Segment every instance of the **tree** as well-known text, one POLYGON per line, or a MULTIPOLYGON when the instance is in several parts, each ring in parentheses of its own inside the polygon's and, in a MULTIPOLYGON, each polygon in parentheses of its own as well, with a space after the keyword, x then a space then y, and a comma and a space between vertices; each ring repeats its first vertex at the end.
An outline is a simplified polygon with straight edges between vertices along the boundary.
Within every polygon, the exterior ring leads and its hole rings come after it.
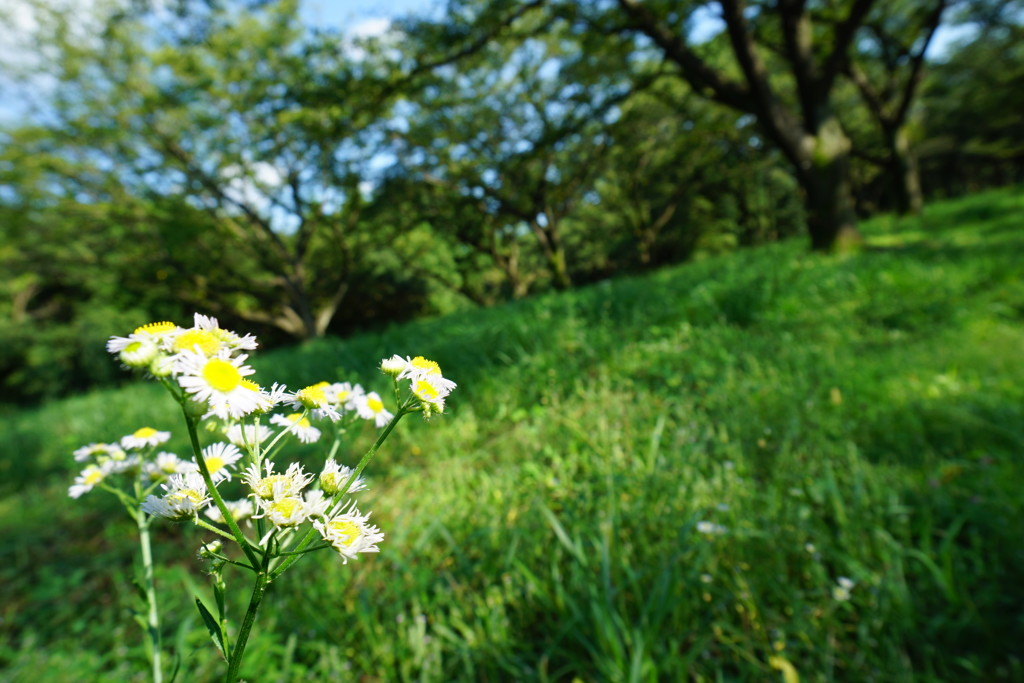
POLYGON ((754 115, 767 136, 790 162, 805 196, 807 226, 814 250, 829 250, 842 240, 858 240, 852 201, 850 171, 851 142, 843 130, 832 104, 833 91, 857 32, 866 19, 875 0, 853 0, 840 9, 833 2, 820 11, 801 0, 786 0, 748 5, 744 0, 721 0, 718 4, 739 78, 735 77, 727 68, 713 64, 687 37, 697 5, 680 8, 676 3, 617 0, 625 23, 619 28, 644 35, 651 40, 678 69, 678 74, 699 92, 734 109, 754 115), (786 73, 770 70, 762 41, 769 29, 763 24, 770 23, 781 39, 781 61, 786 73))
POLYGON ((196 264, 189 272, 190 288, 209 282, 219 294, 208 302, 216 313, 228 313, 278 329, 300 339, 324 334, 348 294, 366 240, 355 237, 363 200, 358 189, 368 151, 355 142, 360 135, 368 135, 366 98, 353 97, 351 107, 310 105, 302 99, 320 71, 343 75, 352 90, 373 67, 371 50, 357 58, 337 47, 338 39, 316 42, 298 22, 296 0, 279 0, 249 11, 219 3, 182 8, 183 17, 158 9, 122 10, 100 18, 100 38, 77 35, 70 15, 57 11, 41 12, 41 44, 52 58, 46 67, 59 83, 47 104, 48 128, 69 153, 100 160, 97 166, 136 196, 183 203, 208 213, 209 227, 232 256, 224 262, 196 264))
POLYGON ((474 229, 460 229, 455 235, 476 251, 489 254, 509 278, 514 294, 522 293, 525 280, 517 270, 520 233, 533 235, 554 286, 562 290, 572 285, 572 270, 563 223, 594 183, 608 149, 607 128, 617 106, 632 94, 633 85, 616 72, 610 74, 600 55, 581 49, 573 36, 544 23, 530 25, 528 18, 522 20, 519 37, 463 49, 457 71, 446 63, 444 70, 421 74, 416 100, 405 103, 403 124, 394 132, 405 173, 450 194, 453 204, 473 206, 480 216, 474 229))
POLYGON ((912 150, 908 124, 912 105, 922 79, 926 52, 951 0, 932 0, 926 3, 910 2, 892 2, 872 13, 866 22, 862 37, 846 64, 845 71, 856 86, 881 135, 885 156, 878 162, 885 171, 886 183, 894 198, 893 204, 899 213, 919 213, 923 202, 916 155, 912 150))

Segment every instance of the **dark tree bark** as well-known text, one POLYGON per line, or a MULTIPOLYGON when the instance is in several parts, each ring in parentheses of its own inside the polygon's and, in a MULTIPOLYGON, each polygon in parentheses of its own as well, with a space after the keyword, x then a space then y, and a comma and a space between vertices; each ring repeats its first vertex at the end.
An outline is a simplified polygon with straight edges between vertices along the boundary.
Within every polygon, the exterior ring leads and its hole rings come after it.
POLYGON ((783 55, 794 83, 796 107, 787 103, 775 91, 775 84, 761 56, 745 0, 719 0, 731 48, 743 78, 735 80, 700 57, 681 35, 674 32, 641 0, 617 0, 630 29, 650 37, 694 89, 723 104, 755 116, 767 137, 774 142, 794 167, 807 207, 807 224, 812 250, 829 250, 859 240, 853 208, 850 172, 850 142, 832 109, 832 94, 838 74, 848 62, 847 54, 857 29, 862 26, 875 0, 853 0, 844 16, 834 24, 823 57, 812 45, 812 18, 803 0, 779 0, 770 10, 778 16, 783 42, 783 55))
POLYGON ((883 163, 895 209, 902 214, 916 214, 921 211, 923 201, 917 160, 910 145, 907 127, 912 102, 922 79, 925 55, 950 0, 933 0, 920 17, 920 28, 915 31, 896 34, 887 27, 883 17, 867 24, 874 42, 878 45, 879 61, 884 71, 884 82, 879 86, 870 79, 856 59, 850 59, 845 68, 846 74, 854 83, 881 133, 887 156, 883 163), (923 40, 917 41, 918 36, 923 36, 923 40))

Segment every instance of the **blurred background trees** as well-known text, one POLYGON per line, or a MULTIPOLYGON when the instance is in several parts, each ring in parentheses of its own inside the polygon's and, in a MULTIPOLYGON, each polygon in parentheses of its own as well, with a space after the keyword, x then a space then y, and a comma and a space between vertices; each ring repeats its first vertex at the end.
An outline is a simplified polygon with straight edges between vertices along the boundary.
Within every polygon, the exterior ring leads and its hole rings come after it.
POLYGON ((269 344, 290 342, 557 289, 799 234, 825 250, 869 211, 919 211, 922 199, 1022 181, 1024 170, 1022 8, 1020 2, 976 0, 687 3, 616 0, 449 1, 442 12, 398 18, 372 37, 304 23, 297 0, 252 3, 224 1, 164 4, 101 2, 82 7, 24 3, 34 20, 4 55, 9 106, 0 133, 0 373, 8 402, 50 396, 113 379, 100 341, 153 319, 184 320, 195 309, 258 332, 269 344), (937 39, 956 28, 960 41, 937 39))

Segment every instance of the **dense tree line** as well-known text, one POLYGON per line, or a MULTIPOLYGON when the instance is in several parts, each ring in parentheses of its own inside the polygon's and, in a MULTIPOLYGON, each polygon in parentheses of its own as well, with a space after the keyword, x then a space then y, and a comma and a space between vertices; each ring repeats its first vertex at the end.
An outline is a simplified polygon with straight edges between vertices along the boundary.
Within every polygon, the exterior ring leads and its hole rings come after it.
POLYGON ((155 318, 182 320, 198 308, 277 344, 508 299, 795 235, 806 235, 815 250, 857 241, 856 219, 879 210, 917 211, 928 194, 949 194, 1022 179, 1024 63, 1020 4, 1012 1, 724 0, 712 3, 618 0, 449 1, 443 20, 407 16, 379 36, 359 38, 302 24, 297 0, 252 3, 181 0, 177 3, 97 3, 95 17, 38 4, 22 49, 36 58, 4 67, 40 93, 34 109, 0 131, 0 368, 7 400, 53 395, 111 379, 110 363, 95 353, 104 338, 155 318), (952 21, 973 27, 973 36, 931 60, 927 52, 940 25, 952 21))

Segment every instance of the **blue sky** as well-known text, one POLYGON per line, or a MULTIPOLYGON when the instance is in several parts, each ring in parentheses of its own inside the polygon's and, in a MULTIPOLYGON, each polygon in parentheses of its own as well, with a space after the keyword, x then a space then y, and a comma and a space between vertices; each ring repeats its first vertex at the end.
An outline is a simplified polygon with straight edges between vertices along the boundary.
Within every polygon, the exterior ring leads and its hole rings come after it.
MULTIPOLYGON (((438 12, 443 8, 444 0, 360 0, 354 3, 347 0, 304 0, 301 11, 306 23, 312 27, 336 29, 348 34, 362 35, 378 33, 386 28, 388 20, 410 13, 427 14, 438 12)), ((0 123, 11 122, 24 115, 25 108, 17 99, 17 93, 11 91, 0 72, 0 123)), ((929 49, 929 57, 941 56, 955 39, 970 36, 970 28, 961 26, 959 30, 940 28, 929 49)), ((4 33, 18 30, 18 15, 24 17, 26 3, 22 0, 0 0, 4 5, 4 10, 9 13, 13 12, 15 21, 5 27, 0 25, 0 53, 3 53, 4 33)), ((718 20, 709 14, 708 18, 697 27, 697 35, 709 37, 716 32, 718 20)), ((86 7, 91 3, 87 0, 78 3, 71 0, 75 4, 86 7)))

